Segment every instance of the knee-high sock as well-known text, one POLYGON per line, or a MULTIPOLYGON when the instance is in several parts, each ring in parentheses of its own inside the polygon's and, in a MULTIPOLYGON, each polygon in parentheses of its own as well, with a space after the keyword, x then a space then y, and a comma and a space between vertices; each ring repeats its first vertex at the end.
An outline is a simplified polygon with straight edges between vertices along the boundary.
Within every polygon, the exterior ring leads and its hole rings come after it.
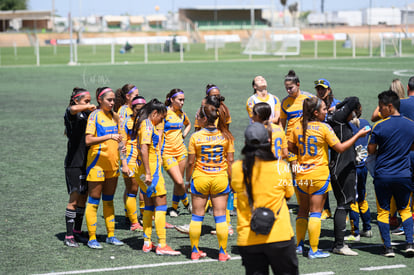
POLYGON ((189 205, 189 201, 188 197, 186 193, 183 194, 185 195, 180 196, 180 199, 184 206, 187 207, 189 205))
POLYGON ((69 236, 73 236, 73 231, 75 220, 76 214, 76 210, 67 209, 67 207, 65 212, 66 230, 66 236, 71 237, 69 236))
POLYGON ((143 216, 143 233, 144 241, 146 241, 151 242, 152 228, 152 216, 154 215, 154 211, 155 207, 153 206, 145 206, 143 216))
POLYGON ((85 212, 85 207, 81 207, 77 206, 76 210, 76 214, 74 227, 74 231, 79 232, 81 231, 82 225, 83 220, 85 212))
POLYGON ((190 224, 189 230, 190 240, 192 252, 198 252, 199 250, 199 239, 201 234, 202 226, 202 221, 203 223, 204 216, 200 216, 193 214, 192 213, 192 218, 190 224))
POLYGON ((87 227, 88 228, 89 240, 93 240, 96 239, 96 234, 97 218, 97 214, 100 198, 95 198, 89 197, 88 199, 88 203, 85 211, 85 215, 87 227))
POLYGON ((343 207, 338 206, 335 212, 334 217, 334 233, 335 237, 334 246, 338 248, 342 248, 344 245, 344 240, 346 229, 346 222, 347 210, 343 207))
POLYGON ((103 207, 103 213, 107 230, 107 238, 112 237, 114 236, 115 224, 115 218, 113 200, 114 195, 102 195, 103 207))
POLYGON ((357 202, 351 204, 351 210, 349 214, 351 225, 351 231, 352 235, 359 235, 359 206, 357 202))
POLYGON ((216 216, 214 217, 216 225, 216 231, 219 247, 219 253, 223 253, 224 254, 226 253, 228 237, 228 225, 226 221, 226 216, 224 215, 222 216, 216 216))
POLYGON ((163 248, 166 244, 166 231, 165 227, 166 221, 166 217, 167 205, 160 205, 162 206, 157 206, 155 209, 155 227, 157 235, 159 240, 159 243, 163 248))
POLYGON ((359 205, 360 214, 362 221, 363 225, 363 229, 364 231, 371 230, 371 216, 369 206, 367 201, 365 200, 362 202, 358 203, 359 205))
POLYGON ((321 212, 312 212, 310 214, 308 226, 309 237, 309 241, 312 251, 315 252, 318 250, 319 240, 321 229, 321 212))
POLYGON ((178 195, 173 194, 172 199, 172 208, 176 210, 177 210, 180 198, 178 195))
POLYGON ((303 243, 305 239, 306 233, 308 229, 308 218, 302 217, 297 217, 296 220, 296 229, 297 243, 297 247, 301 242, 303 243))
POLYGON ((137 195, 128 193, 127 196, 126 201, 125 203, 128 215, 129 221, 130 219, 131 224, 134 224, 138 222, 137 217, 137 208, 136 199, 137 195))
POLYGON ((385 247, 391 247, 391 243, 390 232, 389 233, 390 228, 389 223, 389 219, 390 211, 385 209, 381 208, 377 199, 377 220, 380 233, 382 239, 385 247))

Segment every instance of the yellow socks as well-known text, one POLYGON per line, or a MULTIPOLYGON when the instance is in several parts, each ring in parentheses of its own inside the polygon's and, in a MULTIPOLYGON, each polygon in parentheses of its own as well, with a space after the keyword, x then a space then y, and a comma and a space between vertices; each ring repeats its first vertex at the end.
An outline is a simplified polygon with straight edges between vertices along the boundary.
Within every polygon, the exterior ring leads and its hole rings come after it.
POLYGON ((135 224, 138 222, 137 215, 137 208, 136 199, 137 195, 128 193, 127 196, 125 205, 126 205, 127 212, 129 220, 130 220, 131 224, 135 224))
POLYGON ((308 222, 309 241, 312 251, 315 252, 318 250, 319 239, 321 230, 321 212, 312 212, 314 213, 310 213, 309 224, 308 222))
POLYGON ((114 206, 113 203, 113 195, 102 195, 103 207, 103 213, 107 230, 107 237, 109 238, 114 236, 115 224, 114 206))
POLYGON ((190 239, 192 252, 198 252, 199 239, 201 234, 202 224, 204 217, 205 216, 200 216, 193 214, 192 213, 192 218, 190 224, 189 230, 190 234, 190 239))
POLYGON ((304 217, 297 217, 296 220, 296 228, 297 246, 298 246, 301 241, 304 242, 307 230, 308 230, 308 219, 304 217))
POLYGON ((160 205, 162 206, 157 206, 155 209, 155 227, 156 231, 159 241, 158 243, 163 247, 166 245, 166 231, 165 227, 166 221, 166 217, 167 205, 160 205))
POLYGON ((87 206, 85 212, 86 223, 87 225, 89 236, 89 240, 93 240, 96 239, 96 234, 97 218, 97 214, 100 198, 96 199, 91 197, 89 197, 87 206))
POLYGON ((216 225, 216 229, 219 247, 219 253, 227 254, 226 253, 228 237, 228 225, 226 221, 226 216, 224 215, 222 216, 216 216, 214 217, 216 225))
POLYGON ((144 241, 148 241, 151 242, 152 228, 152 216, 154 215, 154 211, 155 207, 153 206, 145 206, 143 216, 143 233, 144 241))

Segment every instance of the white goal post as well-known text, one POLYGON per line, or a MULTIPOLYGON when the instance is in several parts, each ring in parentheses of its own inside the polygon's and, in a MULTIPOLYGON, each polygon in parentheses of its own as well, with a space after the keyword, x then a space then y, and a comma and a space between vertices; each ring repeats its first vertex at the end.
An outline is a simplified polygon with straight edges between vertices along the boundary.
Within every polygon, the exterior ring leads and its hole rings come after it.
POLYGON ((296 55, 300 55, 300 44, 302 37, 299 28, 268 28, 266 29, 257 29, 253 31, 245 48, 242 54, 255 55, 275 55, 279 56, 296 55))
POLYGON ((381 57, 392 56, 401 56, 402 54, 402 38, 404 37, 404 33, 398 32, 389 32, 385 33, 381 33, 380 36, 381 43, 380 44, 380 51, 381 57))

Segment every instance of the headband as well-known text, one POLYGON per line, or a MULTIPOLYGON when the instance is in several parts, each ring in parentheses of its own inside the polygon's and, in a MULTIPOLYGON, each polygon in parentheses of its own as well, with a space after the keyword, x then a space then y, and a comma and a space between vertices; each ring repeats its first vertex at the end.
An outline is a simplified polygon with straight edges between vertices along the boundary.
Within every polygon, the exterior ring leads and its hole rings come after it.
POLYGON ((130 94, 134 91, 137 90, 137 87, 135 86, 126 94, 130 94))
POLYGON ((84 91, 82 92, 81 92, 77 94, 76 94, 71 98, 73 99, 77 98, 77 97, 85 95, 90 94, 88 91, 84 91))
POLYGON ((180 91, 176 93, 171 96, 170 95, 170 99, 171 99, 181 94, 184 94, 184 92, 180 91))
POLYGON ((136 99, 132 101, 132 105, 142 104, 146 104, 146 100, 143 98, 140 98, 136 99))
POLYGON ((104 94, 109 91, 113 91, 112 90, 111 88, 107 88, 105 89, 99 93, 98 98, 99 98, 104 94))
POLYGON ((220 91, 220 90, 217 86, 213 86, 209 88, 206 92, 207 96, 211 90, 216 89, 220 91))

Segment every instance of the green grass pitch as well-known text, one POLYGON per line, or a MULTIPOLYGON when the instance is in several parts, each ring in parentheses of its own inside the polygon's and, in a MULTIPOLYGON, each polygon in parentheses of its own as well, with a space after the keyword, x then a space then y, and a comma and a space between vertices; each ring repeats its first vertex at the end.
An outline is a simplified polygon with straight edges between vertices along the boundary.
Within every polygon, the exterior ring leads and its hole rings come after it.
MULTIPOLYGON (((122 247, 104 246, 103 251, 94 251, 83 245, 78 250, 63 246, 65 230, 64 215, 68 197, 65 185, 63 163, 66 151, 66 139, 64 135, 63 114, 74 86, 87 88, 94 97, 96 87, 107 86, 116 89, 126 83, 134 83, 146 99, 157 98, 163 101, 170 88, 180 88, 185 91, 186 99, 184 109, 193 121, 195 111, 204 95, 204 88, 207 83, 214 83, 220 88, 232 115, 231 130, 235 137, 236 159, 240 159, 240 151, 244 143, 243 133, 248 121, 245 105, 246 100, 252 93, 251 82, 255 75, 262 75, 267 79, 269 91, 281 99, 286 96, 283 80, 289 69, 294 69, 300 78, 302 90, 314 93, 313 81, 322 77, 330 80, 335 96, 341 100, 350 95, 359 96, 363 106, 363 117, 369 119, 377 104, 377 94, 388 88, 393 78, 399 77, 406 86, 409 76, 414 75, 413 58, 362 58, 358 59, 328 59, 324 60, 304 59, 279 59, 244 61, 164 63, 148 64, 68 66, 58 65, 35 67, 0 67, 0 143, 2 155, 0 159, 0 234, 0 274, 25 274, 63 272, 108 268, 107 274, 125 274, 133 272, 143 274, 243 274, 244 269, 239 258, 222 264, 212 261, 193 263, 189 261, 190 249, 189 238, 172 229, 167 231, 167 241, 174 248, 184 252, 180 257, 160 257, 153 253, 145 254, 141 251, 143 240, 141 233, 130 232, 124 223, 122 196, 124 189, 123 178, 119 178, 115 199, 116 235, 127 244, 122 247), (121 269, 126 267, 168 263, 172 265, 130 269, 121 269)), ((407 259, 398 251, 394 260, 379 256, 382 244, 376 224, 376 209, 372 181, 370 177, 367 184, 369 202, 372 212, 374 237, 353 245, 359 253, 359 257, 349 257, 334 255, 326 259, 312 260, 299 256, 300 273, 332 272, 336 274, 360 274, 368 272, 360 269, 369 266, 401 265, 389 270, 375 271, 375 274, 411 274, 414 267, 413 259, 407 259)), ((206 215, 199 247, 208 253, 207 260, 218 259, 217 239, 208 232, 215 226, 213 216, 206 215)), ((333 220, 322 221, 320 248, 329 250, 333 241, 333 220)), ((98 216, 98 238, 103 242, 106 232, 100 205, 98 216)), ((236 245, 236 235, 229 237, 228 250, 233 257, 239 257, 236 245)), ((167 217, 168 222, 178 225, 188 223, 192 217, 188 214, 173 219, 167 217)), ((169 203, 171 199, 172 181, 165 175, 169 203)), ((394 242, 403 242, 404 236, 391 237, 394 242)), ((330 199, 332 209, 336 206, 332 193, 330 199)), ((232 224, 236 226, 236 217, 232 217, 232 224)), ((289 205, 296 205, 293 198, 289 205)), ((294 227, 295 214, 291 218, 294 227)), ((100 273, 106 270, 95 270, 100 273)))

